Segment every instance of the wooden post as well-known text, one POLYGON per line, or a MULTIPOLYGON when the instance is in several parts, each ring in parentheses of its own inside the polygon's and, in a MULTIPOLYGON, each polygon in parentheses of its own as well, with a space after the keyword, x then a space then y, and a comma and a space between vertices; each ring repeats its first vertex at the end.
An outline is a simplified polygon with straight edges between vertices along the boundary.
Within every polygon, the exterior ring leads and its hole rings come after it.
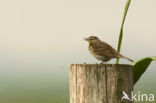
POLYGON ((131 98, 131 91, 133 91, 133 66, 130 65, 116 64, 72 64, 70 67, 69 71, 70 89, 70 103, 132 103, 134 102, 124 99, 121 102, 121 100, 123 96, 123 91, 131 98))

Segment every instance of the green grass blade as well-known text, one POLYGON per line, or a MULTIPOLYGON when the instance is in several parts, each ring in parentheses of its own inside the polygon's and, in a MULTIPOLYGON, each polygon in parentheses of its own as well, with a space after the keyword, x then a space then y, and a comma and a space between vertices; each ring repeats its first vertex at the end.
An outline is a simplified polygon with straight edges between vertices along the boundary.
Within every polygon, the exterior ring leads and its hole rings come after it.
POLYGON ((136 61, 131 64, 134 65, 134 86, 136 83, 147 69, 150 64, 152 61, 156 61, 156 56, 152 57, 147 57, 136 61))
MULTIPOLYGON (((123 28, 125 20, 128 10, 131 0, 127 0, 127 1, 124 12, 123 17, 123 18, 120 31, 118 43, 118 47, 117 50, 119 54, 120 52, 121 46, 123 34, 123 28)), ((117 65, 119 62, 119 57, 116 61, 117 65)))

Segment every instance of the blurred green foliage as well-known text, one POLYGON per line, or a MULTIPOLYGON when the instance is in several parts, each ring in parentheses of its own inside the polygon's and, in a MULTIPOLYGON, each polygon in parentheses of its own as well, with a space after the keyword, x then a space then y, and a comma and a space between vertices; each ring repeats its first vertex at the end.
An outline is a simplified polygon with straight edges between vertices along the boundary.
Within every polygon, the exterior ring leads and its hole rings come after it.
MULTIPOLYGON (((118 47, 117 50, 119 54, 120 52, 121 46, 123 35, 123 28, 126 17, 130 3, 131 3, 131 0, 127 0, 127 3, 126 3, 124 12, 121 26, 119 37, 118 43, 118 47)), ((118 64, 119 63, 119 59, 118 57, 116 63, 118 64)))
MULTIPOLYGON (((156 60, 156 57, 147 57, 136 61, 133 63, 134 67, 134 85, 136 83, 146 70, 150 64, 153 60, 156 60)), ((123 18, 120 31, 118 43, 118 48, 117 49, 118 53, 120 53, 122 41, 123 35, 123 28, 126 17, 128 11, 129 5, 130 7, 131 0, 127 0, 125 7, 124 14, 123 13, 123 18)), ((118 65, 119 61, 119 58, 117 58, 116 62, 118 65)))
POLYGON ((156 61, 156 56, 152 57, 147 57, 136 61, 132 63, 134 66, 134 85, 136 83, 146 70, 152 61, 156 61))

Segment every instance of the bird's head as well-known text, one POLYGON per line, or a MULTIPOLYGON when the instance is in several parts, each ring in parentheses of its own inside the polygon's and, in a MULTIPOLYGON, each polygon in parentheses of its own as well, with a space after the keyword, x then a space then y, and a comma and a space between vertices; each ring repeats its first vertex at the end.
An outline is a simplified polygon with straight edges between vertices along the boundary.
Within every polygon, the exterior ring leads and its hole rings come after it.
POLYGON ((84 40, 88 41, 89 45, 91 43, 96 43, 100 41, 101 40, 97 37, 95 36, 91 36, 87 38, 84 38, 84 40))

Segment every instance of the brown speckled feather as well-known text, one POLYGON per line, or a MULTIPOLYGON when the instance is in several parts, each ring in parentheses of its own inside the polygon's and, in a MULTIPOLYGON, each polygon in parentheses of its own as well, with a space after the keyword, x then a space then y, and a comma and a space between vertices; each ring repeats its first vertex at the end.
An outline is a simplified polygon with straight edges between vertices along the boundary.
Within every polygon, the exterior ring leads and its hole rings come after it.
POLYGON ((104 42, 101 41, 95 44, 91 44, 90 46, 94 49, 94 51, 97 55, 106 56, 111 58, 115 58, 120 56, 113 47, 108 44, 104 42))
POLYGON ((120 54, 110 45, 104 42, 99 40, 98 38, 94 36, 90 36, 90 37, 86 39, 89 43, 89 50, 92 55, 97 59, 103 62, 106 62, 113 58, 124 58, 130 61, 133 61, 127 57, 124 56, 120 54))

